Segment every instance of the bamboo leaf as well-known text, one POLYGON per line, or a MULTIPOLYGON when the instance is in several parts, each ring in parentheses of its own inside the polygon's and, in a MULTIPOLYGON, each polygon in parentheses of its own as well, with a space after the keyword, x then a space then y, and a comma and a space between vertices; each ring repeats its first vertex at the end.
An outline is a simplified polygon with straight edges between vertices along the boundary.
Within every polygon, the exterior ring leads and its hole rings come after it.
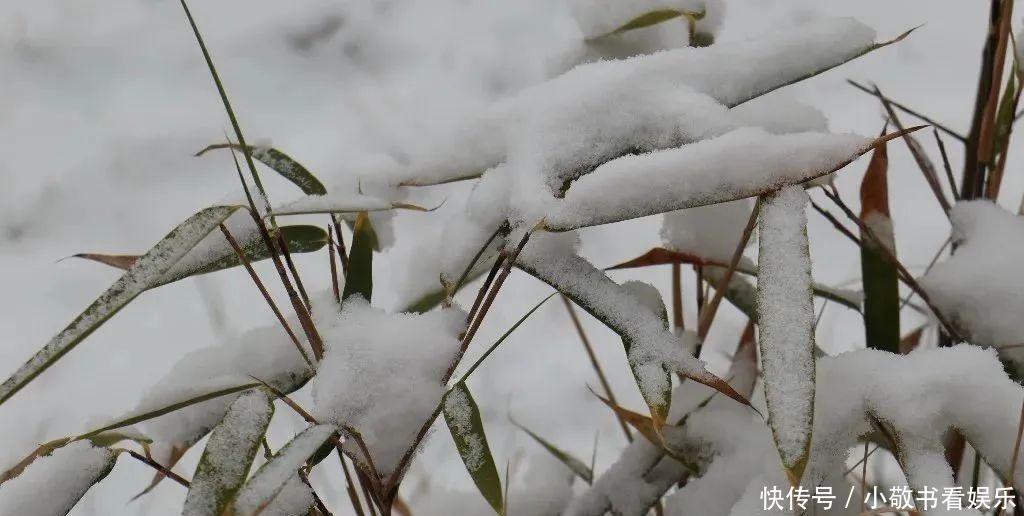
MULTIPOLYGON (((646 390, 641 383, 644 373, 635 362, 630 361, 630 367, 638 386, 650 411, 652 418, 657 426, 665 425, 672 397, 672 385, 671 372, 663 366, 661 373, 662 378, 659 384, 663 386, 660 392, 652 393, 646 390)), ((655 287, 649 284, 637 281, 628 281, 621 286, 635 297, 639 305, 650 309, 662 320, 664 330, 669 332, 669 324, 667 310, 661 295, 655 287)), ((624 337, 622 340, 625 351, 629 357, 632 341, 624 337)))
MULTIPOLYGON (((252 158, 259 161, 295 185, 307 195, 326 195, 327 191, 323 184, 304 166, 283 152, 271 147, 255 146, 247 146, 252 158)), ((212 144, 197 152, 195 156, 201 156, 209 151, 217 149, 229 149, 243 151, 240 145, 232 143, 212 144)))
POLYGON ((489 448, 478 407, 465 383, 459 382, 446 394, 443 404, 445 420, 467 470, 480 492, 497 514, 504 514, 504 506, 501 483, 494 460, 489 448))
MULTIPOLYGON (((169 271, 153 288, 193 276, 224 270, 242 265, 237 255, 224 238, 215 232, 209 246, 202 250, 196 249, 181 260, 189 265, 176 267, 169 271)), ((288 245, 289 252, 293 254, 314 252, 323 248, 327 242, 327 234, 321 227, 309 225, 282 226, 280 230, 288 245)), ((238 241, 248 261, 253 263, 270 258, 269 251, 257 232, 247 232, 244 239, 238 241)), ((94 261, 125 270, 129 268, 140 257, 136 255, 109 255, 93 253, 82 253, 72 256, 94 261)))
POLYGON ((861 184, 861 219, 874 235, 884 241, 878 242, 862 233, 861 259, 862 279, 864 294, 864 324, 867 347, 896 353, 900 352, 900 307, 898 270, 879 246, 885 246, 892 254, 896 251, 889 205, 887 175, 888 166, 887 147, 883 144, 875 149, 861 184))
POLYGON ((337 429, 332 425, 317 425, 308 428, 296 436, 275 454, 272 458, 262 465, 239 492, 234 504, 234 514, 241 516, 251 516, 259 514, 270 505, 285 485, 317 450, 329 440, 337 429))
POLYGON ((239 208, 239 206, 215 206, 201 211, 182 222, 139 259, 113 284, 82 313, 41 349, 0 386, 0 405, 7 400, 40 374, 59 360, 132 300, 144 291, 154 286, 195 246, 213 230, 239 208))
POLYGON ((811 287, 811 266, 807 236, 805 208, 808 195, 797 185, 765 196, 761 203, 758 271, 759 341, 764 373, 764 380, 770 427, 788 476, 794 485, 798 484, 807 462, 811 441, 815 387, 815 354, 814 336, 815 318, 811 287))
POLYGON ((373 250, 377 247, 377 237, 366 212, 362 212, 357 217, 353 230, 353 241, 349 259, 349 265, 346 276, 343 294, 343 299, 347 299, 351 296, 357 294, 370 302, 372 295, 373 282, 372 273, 373 250))
POLYGON ((274 412, 273 402, 263 390, 251 390, 242 394, 231 405, 221 422, 213 429, 192 481, 185 501, 183 513, 192 516, 221 516, 234 500, 245 480, 274 412))
POLYGON ((588 484, 592 484, 593 480, 593 469, 580 460, 550 443, 524 426, 513 420, 512 424, 522 430, 553 456, 557 459, 588 484))
POLYGON ((5 484, 0 491, 0 506, 10 511, 11 516, 39 515, 52 516, 64 516, 70 512, 92 486, 104 479, 114 466, 118 453, 106 448, 93 446, 87 442, 81 442, 56 451, 26 470, 23 475, 5 484))

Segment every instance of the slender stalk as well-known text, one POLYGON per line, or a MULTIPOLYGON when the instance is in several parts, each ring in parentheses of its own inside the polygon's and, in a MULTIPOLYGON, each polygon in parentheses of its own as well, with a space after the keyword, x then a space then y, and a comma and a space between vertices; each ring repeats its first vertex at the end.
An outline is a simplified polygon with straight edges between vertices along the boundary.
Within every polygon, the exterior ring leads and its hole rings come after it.
POLYGON ((989 23, 986 40, 982 54, 981 69, 978 75, 978 79, 972 123, 965 147, 964 160, 964 166, 962 174, 960 199, 972 200, 982 196, 984 191, 986 168, 979 155, 979 144, 989 95, 993 82, 993 76, 996 51, 998 44, 998 30, 1002 0, 990 0, 990 10, 989 23))
POLYGON ((847 80, 847 82, 856 88, 877 98, 881 101, 890 103, 893 107, 921 120, 963 143, 967 143, 967 138, 944 125, 925 115, 887 97, 878 92, 871 89, 852 80, 847 80))
POLYGON ((125 449, 132 457, 153 468, 186 488, 190 488, 190 482, 166 467, 150 458, 140 454, 132 450, 125 449))
POLYGON ((318 511, 324 516, 332 516, 332 513, 331 513, 310 483, 308 476, 304 469, 300 468, 297 473, 300 479, 309 489, 311 493, 318 511))
POLYGON ((312 311, 312 308, 310 300, 297 269, 292 259, 290 251, 287 242, 284 238, 282 233, 278 233, 278 242, 288 268, 294 280, 303 301, 308 311, 312 311))
MULTIPOLYGON (((608 381, 594 351, 589 339, 586 334, 578 316, 569 299, 565 295, 560 295, 576 331, 587 354, 592 366, 596 373, 607 398, 615 405, 619 405, 608 381)), ((617 419, 624 434, 628 441, 632 443, 633 437, 628 425, 618 412, 615 412, 617 419)))
POLYGON ((336 303, 340 304, 341 300, 340 292, 339 279, 334 251, 334 243, 332 233, 332 228, 330 225, 327 232, 328 238, 328 254, 331 278, 332 292, 336 303))
POLYGON ((738 265, 756 224, 760 205, 759 200, 752 209, 740 240, 735 248, 728 267, 719 287, 715 289, 715 294, 705 308, 701 310, 698 322, 697 333, 699 341, 703 341, 706 336, 715 317, 718 308, 738 265))
POLYGON ((221 224, 220 228, 228 242, 242 263, 244 267, 270 307, 274 314, 305 361, 310 368, 314 368, 314 366, 297 337, 286 321, 283 315, 254 269, 237 242, 225 225, 221 224))
POLYGON ((340 217, 332 217, 335 232, 337 239, 336 246, 337 244, 337 251, 342 268, 343 275, 347 274, 348 264, 349 262, 345 244, 341 228, 340 217))
MULTIPOLYGON (((346 462, 345 456, 340 447, 336 449, 339 460, 341 464, 346 482, 346 490, 350 499, 350 503, 354 510, 357 516, 366 516, 358 495, 355 490, 350 471, 346 462)), ((370 503, 369 498, 366 503, 370 503)))
POLYGON ((944 143, 937 131, 933 129, 933 133, 941 155, 943 162, 944 169, 949 186, 955 201, 960 202, 960 193, 957 187, 956 181, 953 174, 951 166, 944 143))
POLYGON ((681 269, 681 264, 677 263, 671 264, 672 282, 672 305, 673 323, 676 330, 680 332, 685 330, 685 324, 683 310, 682 288, 681 269))
POLYGON ((978 160, 983 162, 991 167, 994 154, 994 143, 996 115, 1000 97, 1000 92, 1011 23, 1014 0, 1002 0, 999 10, 996 28, 996 45, 993 60, 992 76, 985 104, 979 138, 978 160))

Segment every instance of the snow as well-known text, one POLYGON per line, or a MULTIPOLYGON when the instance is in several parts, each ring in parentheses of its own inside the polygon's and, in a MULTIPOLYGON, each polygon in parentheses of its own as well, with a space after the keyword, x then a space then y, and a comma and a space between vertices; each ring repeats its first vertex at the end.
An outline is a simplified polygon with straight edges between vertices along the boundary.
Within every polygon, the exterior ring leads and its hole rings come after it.
MULTIPOLYGON (((940 311, 964 329, 974 344, 998 347, 1024 345, 1024 300, 1021 296, 1024 287, 1024 219, 988 201, 959 202, 951 211, 952 237, 957 248, 951 257, 937 264, 918 281, 940 311)), ((1015 351, 1008 350, 1011 356, 1017 356, 1015 351)))
POLYGON ((793 469, 806 454, 812 423, 815 388, 814 336, 815 316, 812 295, 811 263, 808 249, 806 207, 809 198, 800 186, 786 188, 763 198, 759 219, 761 233, 758 270, 759 337, 770 423, 784 464, 793 469))
POLYGON ((661 232, 662 239, 666 247, 673 250, 689 253, 724 264, 730 263, 733 254, 741 239, 752 209, 752 204, 748 198, 735 201, 676 211, 665 214, 661 232))
POLYGON ((423 314, 391 314, 371 306, 361 297, 353 297, 345 301, 334 328, 320 328, 326 350, 312 384, 315 417, 320 421, 353 428, 361 434, 380 474, 391 473, 421 427, 433 414, 446 390, 441 379, 460 347, 459 333, 464 329, 467 314, 458 308, 448 308, 423 314))
POLYGON ((850 161, 870 143, 870 139, 850 134, 804 133, 775 135, 756 128, 742 128, 721 136, 673 149, 623 157, 606 163, 574 183, 563 200, 544 216, 546 227, 558 231, 619 221, 747 197, 819 177, 850 161))
POLYGON ((233 402, 219 424, 213 429, 189 489, 182 512, 183 516, 220 515, 235 492, 242 486, 248 473, 259 444, 267 429, 274 411, 272 401, 263 390, 251 390, 245 392, 233 402))
POLYGON ((366 211, 375 211, 388 210, 393 207, 392 203, 386 200, 374 198, 353 192, 330 192, 326 195, 309 195, 274 208, 272 212, 276 215, 290 215, 320 213, 348 213, 366 211))
POLYGON ((314 503, 313 494, 309 487, 301 481, 297 474, 291 477, 270 504, 260 513, 260 516, 305 516, 314 503))
POLYGON ((0 513, 7 515, 30 516, 63 516, 69 512, 89 488, 106 476, 113 466, 117 455, 109 449, 94 447, 87 441, 77 441, 54 451, 52 455, 39 458, 17 477, 6 482, 0 488, 0 513))
POLYGON ((257 471, 241 490, 236 498, 234 508, 241 515, 254 515, 264 506, 268 506, 275 501, 296 477, 296 471, 304 466, 306 462, 336 430, 333 425, 316 425, 305 430, 290 441, 271 459, 257 470, 257 471))

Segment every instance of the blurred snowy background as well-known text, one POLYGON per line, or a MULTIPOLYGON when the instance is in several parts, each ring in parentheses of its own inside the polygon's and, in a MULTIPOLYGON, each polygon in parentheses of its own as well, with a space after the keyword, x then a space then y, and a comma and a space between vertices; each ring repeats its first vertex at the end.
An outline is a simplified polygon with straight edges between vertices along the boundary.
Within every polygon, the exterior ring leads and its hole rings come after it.
MULTIPOLYGON (((6 377, 109 285, 118 272, 91 262, 60 259, 78 252, 141 253, 184 217, 238 190, 237 179, 228 154, 192 155, 207 144, 222 141, 229 125, 178 2, 166 0, 7 0, 0 8, 0 322, 0 376, 6 377)), ((580 48, 582 35, 562 0, 292 0, 202 0, 191 5, 250 141, 268 140, 332 184, 382 153, 401 159, 493 101, 553 75, 580 48)), ((93 421, 124 413, 181 355, 273 319, 244 272, 234 270, 176 283, 145 294, 35 382, 0 408, 0 466, 5 467, 45 440, 84 431, 93 421)), ((826 113, 832 131, 873 135, 883 119, 877 100, 845 84, 847 78, 876 82, 886 94, 963 132, 968 128, 988 3, 962 0, 845 1, 730 0, 718 41, 736 40, 817 17, 849 15, 876 29, 881 41, 923 24, 909 39, 782 92, 826 113)), ((485 365, 472 381, 497 462, 512 461, 514 477, 540 448, 508 423, 508 415, 580 457, 589 457, 595 433, 599 434, 598 470, 608 465, 624 444, 614 418, 586 389, 597 382, 562 305, 551 301, 526 323, 485 365)), ((918 273, 946 238, 949 226, 903 145, 890 145, 893 220, 902 261, 918 273)), ((124 459, 72 515, 178 514, 186 490, 167 481, 147 497, 128 503, 149 481, 151 470, 124 459)), ((403 212, 395 222, 398 243, 375 262, 375 305, 392 308, 399 302, 408 267, 417 261, 417 242, 433 233, 446 215, 403 212)), ((658 242, 659 216, 584 231, 583 254, 600 267, 636 256, 658 242)), ((818 216, 810 214, 815 279, 835 286, 860 277, 858 251, 818 216)), ((550 289, 518 272, 506 284, 470 352, 472 359, 550 289)), ((619 338, 592 319, 583 320, 622 403, 636 409, 644 406, 624 361, 619 338)), ((433 436, 414 469, 429 466, 429 488, 473 489, 445 429, 433 436)), ((864 346, 859 320, 832 306, 819 327, 818 340, 825 349, 836 351, 864 346)), ((708 359, 714 367, 716 353, 731 353, 745 321, 731 308, 714 322, 708 359)), ((336 461, 326 461, 312 478, 319 492, 336 508, 343 497, 336 461)), ((307 284, 328 285, 327 259, 322 251, 297 260, 307 284)), ((664 267, 613 273, 613 278, 651 281, 667 294, 670 270, 664 267)), ((1015 209, 1024 183, 1012 152, 1001 203, 1015 209)), ((840 172, 837 186, 853 202, 866 162, 862 159, 840 172)), ((298 418, 278 417, 270 438, 279 445, 299 428, 298 418)), ((433 192, 451 210, 467 189, 457 186, 433 192)), ((277 200, 299 195, 290 185, 265 175, 277 200)), ((179 466, 190 472, 201 450, 196 446, 179 466)), ((955 170, 962 161, 959 145, 947 140, 955 170)), ((930 134, 920 139, 937 156, 930 134)), ((416 486, 410 485, 409 500, 416 506, 416 486)), ((686 319, 695 320, 690 296, 686 319)))

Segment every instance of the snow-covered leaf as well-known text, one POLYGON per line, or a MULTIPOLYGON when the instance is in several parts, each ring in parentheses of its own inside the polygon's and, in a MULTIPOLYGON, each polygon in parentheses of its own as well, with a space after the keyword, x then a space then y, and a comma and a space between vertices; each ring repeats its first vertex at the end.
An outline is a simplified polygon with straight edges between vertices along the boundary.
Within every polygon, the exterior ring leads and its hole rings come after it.
POLYGON ((115 464, 117 453, 106 448, 95 447, 87 441, 80 441, 59 449, 35 462, 16 478, 4 483, 0 489, 0 514, 23 516, 63 516, 69 513, 91 487, 105 478, 115 464))
POLYGON ((258 469, 239 492, 234 504, 234 512, 239 516, 253 516, 260 513, 274 501, 282 490, 295 475, 299 468, 305 465, 306 461, 337 431, 333 425, 316 425, 305 430, 292 439, 269 460, 258 469))
POLYGON ((324 213, 339 214, 353 214, 363 212, 372 212, 396 209, 406 209, 416 211, 430 211, 425 208, 407 203, 382 199, 354 193, 348 194, 332 193, 325 195, 307 196, 273 208, 273 215, 294 215, 324 213))
POLYGON ((479 409, 466 384, 461 381, 452 387, 446 395, 443 402, 444 417, 458 451, 468 472, 480 492, 497 514, 504 514, 503 490, 494 460, 487 442, 479 409))
POLYGON ((563 464, 584 481, 590 484, 593 480, 593 472, 591 468, 580 460, 544 439, 526 427, 514 421, 511 422, 526 433, 535 441, 549 453, 563 464))
MULTIPOLYGON (((650 310, 662 320, 665 330, 669 332, 669 325, 667 309, 661 296, 656 287, 650 284, 638 281, 628 281, 621 286, 636 299, 636 306, 650 310)), ((671 404, 672 388, 671 372, 663 365, 661 374, 662 378, 658 382, 662 387, 661 392, 653 393, 646 390, 641 386, 641 391, 656 425, 664 425, 671 404)), ((657 372, 647 370, 649 366, 630 361, 630 366, 635 379, 639 386, 647 374, 657 374, 657 372)), ((632 347, 632 342, 624 337, 622 341, 628 358, 632 347)))
POLYGON ((203 210, 185 220, 169 233, 144 255, 82 313, 24 364, 0 386, 0 404, 7 400, 75 347, 100 326, 141 293, 159 283, 167 272, 171 270, 212 231, 240 207, 236 206, 215 206, 203 210))
POLYGON ((263 390, 252 390, 244 393, 233 402, 221 422, 213 429, 190 486, 184 505, 183 516, 221 516, 235 498, 245 480, 274 412, 273 402, 263 390))
POLYGON ((353 230, 353 240, 349 257, 349 264, 345 280, 344 290, 342 298, 347 299, 353 295, 359 295, 369 302, 372 298, 373 280, 373 252, 376 245, 377 237, 373 227, 370 222, 368 214, 361 212, 356 220, 353 230))
MULTIPOLYGON (((209 245, 196 248, 183 258, 180 266, 175 267, 167 273, 155 287, 196 275, 214 272, 243 265, 223 235, 217 232, 211 234, 209 245)), ((289 253, 296 254, 314 252, 323 248, 327 242, 327 234, 321 227, 309 225, 280 226, 281 235, 287 242, 289 253)), ((255 230, 243 233, 244 239, 229 229, 243 251, 248 261, 252 263, 271 258, 263 240, 255 230)), ((125 271, 141 256, 135 255, 111 255, 92 253, 81 253, 73 256, 96 261, 125 271)))
POLYGON ((806 465, 810 448, 814 409, 815 377, 814 313, 811 286, 811 266, 806 227, 807 195, 801 187, 789 187, 763 197, 759 219, 760 241, 758 268, 759 342, 764 372, 765 393, 769 415, 769 422, 783 463, 792 483, 797 485, 806 465))
POLYGON ((875 148, 861 185, 861 218, 866 227, 871 230, 871 236, 861 233, 861 266, 864 295, 864 322, 867 347, 898 353, 900 349, 900 308, 899 281, 896 267, 888 257, 890 253, 895 257, 896 250, 889 205, 887 176, 888 168, 887 145, 881 144, 875 148), (882 241, 877 243, 872 236, 882 241), (878 246, 884 246, 888 252, 878 246))
POLYGON ((677 337, 665 327, 664 321, 653 311, 637 305, 637 300, 629 291, 609 278, 606 274, 575 253, 576 236, 539 233, 532 238, 517 260, 518 267, 553 287, 603 323, 630 343, 629 361, 638 373, 638 383, 645 399, 656 400, 665 390, 664 367, 707 385, 744 404, 750 403, 720 378, 707 371, 702 363, 683 349, 677 337))
MULTIPOLYGON (((294 184, 308 195, 325 195, 327 191, 323 184, 305 167, 283 152, 271 147, 257 146, 250 145, 248 148, 251 156, 276 172, 294 184)), ((198 157, 211 150, 228 148, 242 152, 242 147, 237 144, 212 144, 196 153, 198 157)))

